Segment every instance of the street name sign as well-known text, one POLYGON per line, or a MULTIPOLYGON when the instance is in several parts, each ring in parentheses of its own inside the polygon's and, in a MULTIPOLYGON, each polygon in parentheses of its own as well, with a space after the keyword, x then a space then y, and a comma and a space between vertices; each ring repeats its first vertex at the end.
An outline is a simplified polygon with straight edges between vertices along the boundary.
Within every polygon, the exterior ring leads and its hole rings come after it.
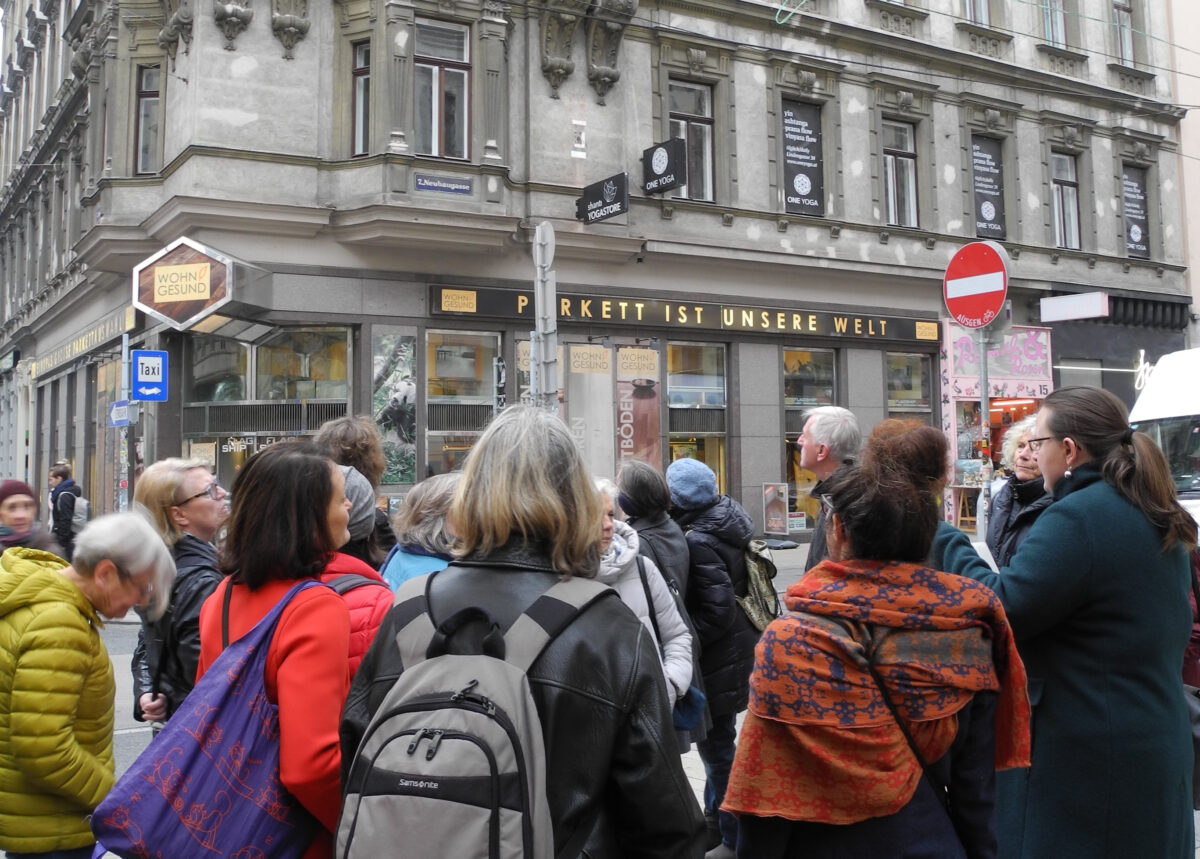
POLYGON ((1002 245, 991 241, 978 241, 968 244, 955 253, 946 269, 943 287, 944 299, 949 315, 961 326, 972 329, 984 328, 996 319, 1006 300, 1008 285, 1008 254, 1002 245))
POLYGON ((168 355, 167 351, 151 350, 132 350, 131 355, 132 371, 131 400, 138 401, 160 402, 168 400, 168 355))
POLYGON ((111 403, 109 408, 108 423, 108 427, 124 427, 129 425, 129 400, 119 400, 111 403))

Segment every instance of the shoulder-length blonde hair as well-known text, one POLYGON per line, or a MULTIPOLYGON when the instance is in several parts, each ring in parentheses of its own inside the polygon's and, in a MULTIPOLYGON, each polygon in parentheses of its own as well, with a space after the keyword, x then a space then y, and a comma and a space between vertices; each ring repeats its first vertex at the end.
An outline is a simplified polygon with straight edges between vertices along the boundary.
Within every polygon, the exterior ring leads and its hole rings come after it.
POLYGON ((170 508, 178 504, 181 487, 188 473, 199 468, 210 474, 209 465, 201 459, 167 458, 156 462, 147 467, 137 479, 135 484, 134 501, 144 507, 152 523, 168 547, 173 549, 175 545, 183 536, 183 531, 170 514, 170 508))
POLYGON ((569 430, 556 415, 530 406, 510 406, 494 419, 469 454, 449 514, 449 523, 458 540, 457 555, 485 555, 515 537, 548 546, 552 566, 565 576, 594 577, 597 568, 601 535, 602 504, 569 430))

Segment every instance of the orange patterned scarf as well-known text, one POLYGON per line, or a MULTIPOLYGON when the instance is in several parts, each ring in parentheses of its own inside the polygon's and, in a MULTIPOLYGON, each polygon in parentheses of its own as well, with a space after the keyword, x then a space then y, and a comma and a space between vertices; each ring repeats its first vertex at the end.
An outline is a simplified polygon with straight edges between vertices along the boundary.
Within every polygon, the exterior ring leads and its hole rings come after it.
POLYGON ((840 564, 825 560, 788 589, 785 601, 791 613, 771 623, 759 642, 751 682, 750 712, 744 722, 724 807, 731 811, 844 824, 896 812, 910 800, 923 773, 865 665, 868 657, 883 677, 891 697, 927 761, 934 762, 948 751, 957 731, 956 715, 978 691, 998 691, 995 762, 998 769, 1030 765, 1029 707, 1025 674, 1001 604, 991 590, 969 579, 908 563, 857 561, 840 564))

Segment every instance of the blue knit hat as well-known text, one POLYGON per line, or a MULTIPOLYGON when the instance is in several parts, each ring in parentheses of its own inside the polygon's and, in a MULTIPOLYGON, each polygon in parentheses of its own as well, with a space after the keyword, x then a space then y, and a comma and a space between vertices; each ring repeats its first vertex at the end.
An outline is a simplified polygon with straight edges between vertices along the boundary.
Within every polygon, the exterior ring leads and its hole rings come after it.
POLYGON ((671 463, 666 472, 666 480, 674 506, 687 510, 700 509, 711 505, 719 496, 715 472, 704 463, 692 458, 682 458, 671 463))

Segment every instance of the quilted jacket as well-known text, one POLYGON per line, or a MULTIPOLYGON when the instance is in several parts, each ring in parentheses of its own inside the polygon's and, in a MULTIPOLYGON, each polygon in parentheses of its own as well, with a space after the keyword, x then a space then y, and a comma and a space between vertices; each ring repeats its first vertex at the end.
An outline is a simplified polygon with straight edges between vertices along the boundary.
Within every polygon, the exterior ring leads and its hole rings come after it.
POLYGON ((53 554, 16 547, 0 555, 0 850, 36 853, 84 847, 94 843, 87 817, 114 784, 113 734, 115 685, 110 659, 99 633, 101 618, 83 593, 58 571, 67 564, 53 554))

